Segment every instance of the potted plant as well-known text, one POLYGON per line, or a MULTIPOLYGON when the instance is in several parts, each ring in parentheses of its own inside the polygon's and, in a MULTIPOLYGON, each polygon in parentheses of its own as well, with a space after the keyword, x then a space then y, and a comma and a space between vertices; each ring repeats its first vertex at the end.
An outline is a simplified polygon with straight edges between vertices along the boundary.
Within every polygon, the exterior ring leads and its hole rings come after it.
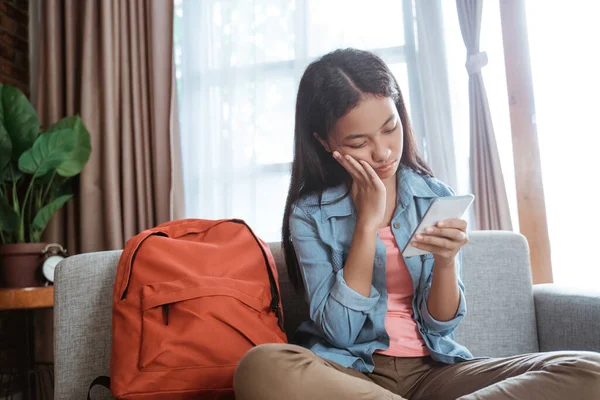
POLYGON ((0 84, 0 273, 4 286, 13 287, 35 286, 37 282, 35 277, 45 243, 40 243, 43 234, 52 216, 72 198, 72 181, 81 171, 87 162, 91 152, 90 136, 80 117, 74 116, 62 119, 42 133, 36 111, 25 95, 17 88, 7 85, 0 84))

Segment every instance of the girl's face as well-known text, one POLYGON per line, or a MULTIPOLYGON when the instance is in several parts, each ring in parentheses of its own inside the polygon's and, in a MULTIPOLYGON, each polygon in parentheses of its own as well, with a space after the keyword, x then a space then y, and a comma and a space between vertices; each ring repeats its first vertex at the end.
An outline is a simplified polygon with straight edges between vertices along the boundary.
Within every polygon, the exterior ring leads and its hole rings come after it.
POLYGON ((403 130, 399 115, 392 99, 388 97, 379 97, 371 95, 367 95, 347 114, 338 120, 330 133, 327 142, 318 138, 328 152, 338 151, 343 155, 348 154, 357 160, 363 160, 370 164, 383 181, 393 179, 400 163, 403 147, 403 130))

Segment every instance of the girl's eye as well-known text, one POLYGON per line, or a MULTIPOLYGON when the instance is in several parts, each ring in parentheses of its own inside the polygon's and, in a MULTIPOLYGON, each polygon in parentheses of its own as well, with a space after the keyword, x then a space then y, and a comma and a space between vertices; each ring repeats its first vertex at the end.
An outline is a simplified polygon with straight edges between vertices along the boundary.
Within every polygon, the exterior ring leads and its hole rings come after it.
POLYGON ((397 129, 398 124, 397 124, 391 129, 383 132, 386 134, 389 134, 393 132, 397 129))
POLYGON ((348 146, 354 149, 358 149, 363 148, 366 144, 366 142, 361 143, 363 144, 357 145, 350 145, 348 146))

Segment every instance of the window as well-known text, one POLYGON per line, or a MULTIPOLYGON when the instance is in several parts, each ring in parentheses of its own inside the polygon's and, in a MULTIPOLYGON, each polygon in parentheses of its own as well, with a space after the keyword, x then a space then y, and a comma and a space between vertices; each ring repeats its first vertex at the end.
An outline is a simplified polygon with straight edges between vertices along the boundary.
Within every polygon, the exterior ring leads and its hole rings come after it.
POLYGON ((597 117, 600 101, 597 96, 600 91, 600 53, 593 49, 597 48, 596 38, 600 37, 600 26, 597 21, 600 6, 597 2, 577 1, 566 4, 547 2, 542 3, 529 0, 525 3, 526 11, 536 115, 531 117, 536 121, 549 234, 554 283, 598 289, 600 281, 600 271, 593 250, 597 244, 596 228, 600 223, 600 212, 597 206, 596 172, 600 170, 600 160, 597 153, 600 145, 597 117), (556 25, 555 21, 560 21, 560 30, 556 25))
MULTIPOLYGON (((292 160, 295 100, 299 80, 306 66, 317 57, 339 47, 355 47, 372 51, 384 59, 397 78, 411 112, 419 108, 410 103, 419 85, 410 77, 414 75, 414 39, 411 1, 394 0, 370 0, 368 8, 363 1, 321 0, 257 0, 251 1, 219 0, 175 0, 175 58, 179 99, 186 216, 211 219, 235 217, 245 219, 264 240, 275 241, 280 240, 280 231, 292 160)), ((413 124, 417 133, 421 116, 413 116, 413 124)))

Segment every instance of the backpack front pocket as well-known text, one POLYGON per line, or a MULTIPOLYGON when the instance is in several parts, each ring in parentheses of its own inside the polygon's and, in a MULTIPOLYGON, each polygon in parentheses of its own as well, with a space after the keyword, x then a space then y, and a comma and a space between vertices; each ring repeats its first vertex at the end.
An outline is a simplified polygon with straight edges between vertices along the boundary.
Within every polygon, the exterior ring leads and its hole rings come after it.
POLYGON ((142 333, 139 363, 139 369, 146 371, 152 371, 232 365, 232 360, 238 360, 253 346, 262 342, 255 337, 254 332, 262 323, 260 319, 262 310, 267 308, 264 304, 264 287, 251 282, 219 277, 200 277, 146 285, 142 291, 142 333))

